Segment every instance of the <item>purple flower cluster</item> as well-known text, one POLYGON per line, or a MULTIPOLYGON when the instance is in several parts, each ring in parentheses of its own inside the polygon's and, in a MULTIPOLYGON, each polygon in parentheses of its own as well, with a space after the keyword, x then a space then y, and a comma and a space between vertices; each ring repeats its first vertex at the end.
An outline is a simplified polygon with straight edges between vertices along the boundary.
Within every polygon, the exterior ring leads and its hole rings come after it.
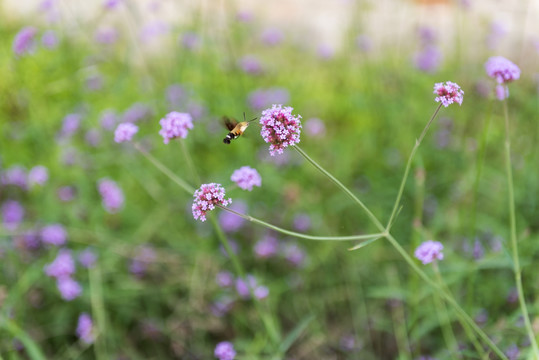
POLYGON ((100 27, 95 31, 94 38, 97 43, 105 45, 110 45, 115 43, 118 39, 118 33, 116 29, 111 27, 100 27))
POLYGON ((8 200, 2 204, 1 209, 3 224, 6 229, 12 231, 16 229, 22 221, 24 217, 25 211, 21 204, 17 201, 13 200, 8 200))
POLYGON ((163 138, 165 144, 168 144, 170 140, 180 137, 182 138, 186 138, 188 134, 188 130, 193 128, 192 118, 190 114, 186 113, 181 113, 173 111, 169 113, 159 121, 162 128, 159 133, 163 138))
POLYGON ((151 246, 144 245, 137 247, 135 255, 131 261, 129 268, 130 272, 137 277, 141 278, 145 275, 148 267, 151 264, 156 260, 157 256, 155 250, 151 246))
POLYGON ((195 191, 194 195, 194 201, 192 207, 192 212, 195 219, 199 219, 204 222, 206 220, 206 216, 207 212, 214 209, 216 205, 226 206, 232 202, 230 198, 225 200, 225 190, 220 184, 214 183, 210 183, 208 184, 203 184, 200 188, 195 191))
POLYGON ((265 298, 269 295, 269 291, 267 287, 259 285, 255 277, 251 275, 247 275, 246 279, 238 278, 236 280, 236 290, 239 296, 244 299, 247 299, 251 297, 250 289, 256 298, 261 300, 265 298))
POLYGON ((439 260, 443 260, 444 256, 442 252, 444 246, 440 242, 429 240, 422 243, 415 251, 414 255, 418 259, 425 265, 434 261, 439 260))
POLYGON ((138 126, 132 123, 120 123, 117 127, 114 134, 114 141, 117 143, 127 142, 131 141, 133 136, 138 132, 138 126))
POLYGON ((79 283, 70 277, 58 277, 57 280, 57 287, 60 292, 62 298, 67 301, 70 301, 78 297, 82 292, 82 288, 79 283))
POLYGON ((29 26, 20 30, 16 35, 13 42, 13 49, 14 53, 18 56, 22 56, 33 52, 35 48, 35 39, 37 34, 37 30, 33 27, 29 26))
POLYGON ((46 226, 42 228, 40 233, 42 242, 48 244, 56 246, 60 246, 66 243, 67 237, 67 233, 63 226, 59 224, 52 224, 46 226))
POLYGON ((241 57, 238 62, 239 67, 246 73, 256 75, 254 74, 259 74, 263 72, 262 66, 259 60, 256 56, 250 55, 246 55, 242 57, 241 57))
POLYGON ((269 258, 274 256, 278 253, 279 247, 279 241, 274 236, 268 235, 262 239, 257 242, 254 247, 254 253, 257 258, 269 258))
POLYGON ((95 264, 97 260, 97 256, 93 250, 89 248, 87 248, 81 252, 78 257, 78 259, 81 265, 85 268, 92 268, 95 264))
POLYGON ((59 41, 55 31, 53 30, 48 30, 43 33, 43 34, 41 38, 41 41, 44 47, 50 50, 51 50, 55 49, 58 45, 59 41))
POLYGON ((231 181, 235 182, 241 189, 245 190, 252 191, 253 186, 261 187, 261 177, 257 170, 248 166, 244 166, 234 171, 231 177, 231 181))
POLYGON ((440 66, 443 57, 441 52, 438 47, 433 45, 429 45, 420 51, 415 54, 413 59, 415 67, 420 70, 429 73, 433 73, 437 71, 440 66))
POLYGON ((76 334, 82 342, 88 344, 92 344, 95 339, 93 331, 93 323, 90 315, 86 313, 83 313, 79 316, 76 330, 76 334))
POLYGON ((234 360, 236 355, 236 353, 234 349, 233 344, 227 341, 223 341, 223 342, 218 343, 214 351, 214 354, 217 359, 222 360, 234 360))
POLYGON ((102 198, 102 202, 103 206, 107 212, 112 213, 116 213, 123 207, 124 203, 124 195, 122 190, 115 181, 108 179, 101 179, 98 183, 98 190, 102 198))
POLYGON ((16 186, 24 190, 28 189, 28 180, 26 170, 21 166, 16 165, 4 170, 0 170, 0 184, 5 186, 10 185, 16 186))
POLYGON ((437 95, 435 99, 436 102, 441 102, 443 106, 447 107, 451 104, 455 102, 461 105, 463 101, 463 97, 464 93, 461 89, 459 85, 450 81, 445 82, 447 83, 437 83, 434 85, 434 89, 433 93, 437 95))
POLYGON ((488 76, 496 80, 497 84, 495 91, 496 98, 499 100, 503 100, 509 96, 509 92, 508 88, 506 84, 515 80, 519 79, 521 72, 519 67, 509 60, 501 56, 496 56, 494 57, 490 57, 485 64, 485 69, 488 76))
POLYGON ((44 185, 48 180, 49 175, 48 173, 48 169, 44 166, 39 165, 32 168, 31 168, 28 174, 28 181, 30 185, 44 185))
POLYGON ((219 286, 224 288, 232 286, 234 283, 234 277, 231 272, 225 271, 220 271, 216 276, 216 281, 219 286))
POLYGON ((118 117, 115 111, 111 110, 105 110, 101 115, 100 120, 100 124, 104 129, 109 131, 113 130, 115 125, 118 120, 118 117))
POLYGON ((283 108, 282 105, 275 105, 270 109, 263 110, 260 120, 260 124, 262 125, 261 134, 266 143, 270 143, 269 151, 272 156, 283 153, 283 149, 289 146, 299 143, 300 139, 301 119, 300 115, 293 116, 291 113, 293 109, 292 107, 287 107, 283 108))
POLYGON ((79 127, 82 119, 81 115, 73 113, 74 114, 69 114, 65 116, 59 136, 63 138, 71 137, 74 133, 75 134, 79 127))
POLYGON ((63 299, 67 301, 70 301, 78 297, 82 291, 80 284, 71 277, 75 272, 75 263, 69 250, 61 249, 53 262, 45 266, 44 270, 47 276, 56 278, 57 283, 57 287, 63 299))
POLYGON ((262 42, 266 44, 266 45, 273 46, 277 45, 283 41, 284 37, 284 35, 280 29, 276 28, 266 28, 261 34, 261 38, 262 42))

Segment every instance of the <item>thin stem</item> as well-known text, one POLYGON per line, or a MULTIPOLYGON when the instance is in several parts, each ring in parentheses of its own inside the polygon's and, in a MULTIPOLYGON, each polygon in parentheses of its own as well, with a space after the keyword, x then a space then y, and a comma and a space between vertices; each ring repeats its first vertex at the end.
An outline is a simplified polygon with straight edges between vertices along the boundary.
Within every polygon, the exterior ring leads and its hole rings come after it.
POLYGON ((220 205, 216 205, 220 208, 243 218, 251 222, 261 225, 265 227, 273 230, 287 235, 305 239, 309 240, 326 241, 343 241, 362 240, 366 240, 379 237, 383 237, 386 235, 383 233, 361 235, 343 236, 313 236, 286 230, 253 217, 248 215, 243 214, 231 209, 220 205))
POLYGON ((177 176, 173 172, 160 162, 154 157, 145 150, 137 143, 135 143, 134 146, 136 150, 137 150, 151 162, 164 174, 181 187, 187 192, 192 195, 195 191, 195 189, 182 179, 177 176))
POLYGON ((400 204, 401 199, 412 162, 414 156, 422 141, 431 125, 438 113, 441 108, 442 104, 440 103, 433 114, 423 130, 420 136, 416 141, 411 153, 408 159, 404 174, 400 185, 396 200, 394 204, 393 209, 386 227, 386 230, 389 230, 392 224, 394 218, 396 214, 398 208, 400 204))
POLYGON ((521 271, 519 259, 516 229, 516 217, 513 182, 511 158, 511 149, 508 112, 506 99, 503 102, 503 106, 505 122, 505 161, 508 186, 508 196, 510 216, 510 235, 511 239, 512 255, 515 277, 520 307, 524 318, 525 325, 533 350, 536 359, 539 359, 539 349, 535 337, 533 329, 530 322, 524 295, 521 276, 521 271))
POLYGON ((427 276, 425 272, 422 271, 414 261, 390 233, 386 237, 388 240, 404 259, 421 278, 428 284, 437 291, 439 295, 453 307, 457 313, 485 342, 501 359, 508 360, 505 354, 501 351, 475 322, 470 317, 460 306, 452 296, 450 295, 435 282, 427 276))
POLYGON ((346 187, 338 180, 332 175, 328 172, 315 161, 311 158, 297 145, 293 145, 293 148, 309 162, 316 168, 325 175, 333 182, 339 187, 351 198, 363 209, 371 220, 376 226, 379 230, 383 232, 384 228, 383 226, 372 212, 368 209, 364 203, 360 200, 346 187))
POLYGON ((193 176, 196 183, 199 184, 201 183, 200 178, 198 172, 197 172, 187 147, 186 143, 184 139, 178 139, 181 145, 182 149, 182 151, 186 160, 188 166, 193 176))

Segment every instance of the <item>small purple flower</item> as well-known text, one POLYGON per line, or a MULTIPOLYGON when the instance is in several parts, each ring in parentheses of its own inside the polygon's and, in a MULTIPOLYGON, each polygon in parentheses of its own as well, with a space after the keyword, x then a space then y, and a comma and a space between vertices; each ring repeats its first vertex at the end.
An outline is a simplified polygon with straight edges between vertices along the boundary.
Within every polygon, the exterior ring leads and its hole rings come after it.
POLYGON ((480 260, 484 255, 484 248, 480 241, 476 238, 474 242, 474 244, 472 254, 475 260, 480 260))
POLYGON ((236 17, 237 20, 244 23, 248 23, 252 21, 254 17, 252 13, 246 10, 241 10, 237 12, 236 17))
POLYGON ((216 281, 219 286, 224 288, 225 287, 229 287, 233 285, 234 283, 234 279, 233 274, 227 271, 222 271, 216 274, 216 281))
POLYGON ((485 64, 485 69, 488 76, 495 79, 498 84, 505 84, 520 78, 521 71, 520 71, 519 67, 509 60, 501 56, 495 56, 489 58, 485 64))
POLYGON ((24 232, 21 236, 17 237, 17 240, 21 242, 19 242, 20 248, 31 251, 36 250, 40 247, 41 243, 39 237, 39 233, 33 230, 29 230, 24 232))
POLYGON ((44 32, 42 36, 41 41, 44 47, 51 50, 56 48, 58 45, 59 41, 55 31, 53 30, 48 30, 44 32))
POLYGON ((3 226, 8 230, 12 231, 16 229, 22 221, 24 217, 25 211, 21 204, 17 201, 12 200, 8 200, 2 204, 1 209, 3 222, 3 226))
POLYGON ((244 299, 248 299, 250 296, 250 290, 248 289, 254 290, 257 286, 257 282, 253 275, 247 275, 246 279, 238 278, 236 280, 236 290, 239 296, 244 299))
POLYGON ((94 251, 90 248, 87 248, 81 252, 78 257, 79 262, 80 262, 83 267, 88 269, 93 267, 95 264, 97 260, 97 256, 94 251))
POLYGON ((191 115, 187 113, 181 113, 175 111, 168 113, 165 117, 160 120, 160 124, 162 128, 159 133, 163 138, 165 144, 168 144, 170 140, 180 137, 182 138, 186 138, 188 134, 188 130, 193 128, 193 125, 191 115))
POLYGON ((38 185, 43 185, 47 182, 49 177, 48 170, 45 166, 39 165, 32 168, 31 168, 28 174, 28 181, 31 186, 38 185))
POLYGON ((234 304, 234 299, 228 296, 223 296, 212 304, 210 309, 213 314, 218 317, 222 317, 223 316, 231 310, 234 304))
POLYGON ((118 117, 115 111, 111 110, 106 110, 101 114, 100 121, 100 125, 106 130, 112 131, 117 123, 118 117))
POLYGON ((181 104, 187 99, 188 93, 184 86, 183 86, 179 84, 173 84, 166 88, 166 98, 170 106, 173 107, 179 106, 181 104))
POLYGON ((70 251, 66 249, 60 249, 56 257, 53 262, 45 266, 44 270, 46 275, 52 277, 58 278, 63 277, 69 277, 75 273, 75 263, 73 259, 70 251))
POLYGON ((78 297, 82 293, 82 289, 79 283, 68 276, 65 276, 57 278, 57 287, 60 292, 62 298, 67 301, 70 301, 78 297))
POLYGON ((217 344, 216 349, 215 347, 214 353, 215 357, 220 360, 234 360, 236 355, 236 353, 234 349, 233 344, 227 341, 225 341, 217 344))
POLYGON ((137 248, 135 255, 130 264, 129 269, 130 272, 139 278, 144 276, 146 272, 149 265, 156 261, 157 256, 154 249, 151 246, 143 245, 137 248))
POLYGON ((269 289, 265 286, 259 286, 254 289, 253 293, 256 298, 260 300, 265 299, 269 294, 269 289))
POLYGON ((78 129, 80 125, 81 119, 81 115, 77 114, 69 114, 65 116, 60 134, 61 137, 69 137, 73 135, 78 129))
POLYGON ((66 243, 67 237, 67 233, 62 225, 58 224, 51 224, 53 225, 48 225, 42 228, 40 233, 42 242, 48 244, 56 246, 60 246, 66 243))
POLYGON ((241 69, 246 73, 251 74, 259 74, 263 72, 262 66, 259 60, 256 56, 252 55, 246 55, 239 59, 238 64, 241 69))
POLYGON ((142 103, 136 102, 126 110, 124 112, 122 116, 122 122, 127 122, 134 123, 140 121, 149 117, 152 115, 152 109, 147 105, 142 103))
POLYGON ((28 189, 28 182, 26 170, 21 166, 16 165, 4 170, 0 170, 0 185, 11 185, 19 187, 24 190, 28 189))
POLYGON ((434 88, 433 94, 439 95, 435 99, 436 102, 441 102, 443 106, 447 107, 451 104, 455 102, 461 105, 463 101, 463 97, 464 93, 461 89, 459 85, 450 81, 445 82, 447 83, 435 83, 434 88))
POLYGON ((268 235, 262 239, 257 242, 254 247, 254 251, 257 258, 269 258, 276 255, 279 249, 279 241, 274 236, 268 235))
POLYGON ((308 214, 300 214, 296 216, 295 216, 293 221, 294 227, 296 230, 304 232, 310 229, 311 225, 311 220, 308 214))
POLYGON ((425 265, 437 260, 441 260, 445 257, 442 252, 444 246, 440 242, 429 240, 422 243, 415 251, 414 255, 418 259, 425 265))
POLYGON ((442 60, 442 53, 436 46, 430 45, 420 51, 415 54, 413 59, 415 67, 420 70, 429 73, 433 73, 437 71, 439 67, 442 60))
POLYGON ((305 132, 306 132, 308 136, 315 137, 321 137, 325 136, 326 132, 326 128, 324 122, 318 118, 311 118, 307 120, 306 119, 304 126, 305 132))
POLYGON ((261 110, 270 106, 273 104, 285 103, 289 102, 290 96, 288 91, 284 88, 272 87, 274 88, 263 89, 259 89, 254 91, 250 93, 248 97, 248 101, 250 105, 253 109, 261 110))
POLYGON ((98 183, 98 190, 102 198, 102 202, 103 206, 107 212, 112 213, 116 213, 123 207, 124 203, 124 195, 122 190, 114 180, 106 179, 101 179, 98 183))
POLYGON ((505 353, 508 359, 509 360, 516 360, 519 358, 520 352, 520 351, 517 345, 515 344, 513 344, 506 349, 505 353))
POLYGON ((106 0, 103 2, 103 6, 107 9, 111 10, 116 8, 121 4, 122 0, 106 0))
POLYGON ((426 45, 434 43, 437 39, 437 35, 435 30, 433 28, 426 26, 421 26, 417 29, 417 33, 419 38, 421 42, 422 43, 426 45))
POLYGON ((317 54, 320 58, 324 60, 328 60, 334 57, 335 55, 335 48, 327 44, 322 44, 318 46, 317 50, 317 54))
POLYGON ((270 143, 269 151, 271 156, 278 154, 282 154, 284 148, 291 146, 300 142, 301 116, 299 115, 293 116, 291 113, 293 109, 292 107, 287 107, 283 108, 282 105, 275 105, 270 109, 264 110, 260 119, 260 123, 262 126, 261 135, 266 143, 270 143))
POLYGON ((93 323, 91 318, 89 314, 85 313, 81 313, 79 317, 76 330, 76 334, 82 342, 88 344, 92 344, 95 339, 93 331, 93 323))
MULTIPOLYGON (((232 213, 227 211, 224 211, 219 213, 219 222, 224 232, 234 232, 238 230, 244 225, 245 219, 232 213)), ((248 208, 246 203, 240 200, 233 203, 229 208, 233 210, 240 213, 246 213, 248 208)))
POLYGON ((186 32, 180 36, 179 40, 181 44, 185 49, 193 51, 200 47, 201 42, 200 38, 198 34, 194 32, 186 32))
POLYGON ((114 141, 117 143, 127 142, 131 141, 133 136, 138 132, 138 126, 132 123, 120 123, 117 127, 114 134, 114 141))
POLYGON ((85 140, 88 144, 89 145, 93 147, 97 147, 100 144, 101 140, 101 134, 99 130, 94 128, 92 128, 85 133, 85 140))
POLYGON ((214 183, 207 184, 203 184, 200 188, 196 190, 193 196, 194 200, 192 207, 192 212, 195 219, 199 219, 204 222, 206 219, 206 215, 208 211, 214 210, 216 205, 224 206, 229 205, 232 201, 230 198, 225 200, 225 190, 220 184, 214 183))
POLYGON ((63 186, 59 188, 58 187, 57 194, 58 198, 63 202, 67 202, 71 201, 75 198, 76 194, 76 190, 75 187, 71 186, 63 186))
POLYGON ((93 73, 95 74, 91 74, 86 77, 85 82, 86 88, 90 91, 96 91, 100 90, 103 86, 103 76, 98 73, 93 73))
POLYGON ((31 54, 35 48, 35 38, 38 31, 33 27, 29 26, 21 29, 16 35, 13 42, 13 49, 14 53, 18 56, 22 56, 27 54, 31 54))
POLYGON ((284 35, 280 29, 276 28, 267 28, 262 32, 261 37, 262 42, 266 44, 266 45, 273 46, 277 45, 283 41, 284 37, 284 35))
POLYGON ((231 181, 236 182, 237 186, 244 190, 252 191, 253 186, 261 187, 261 177, 257 170, 248 166, 244 166, 234 171, 231 177, 231 181))
POLYGON ((282 255, 292 266, 299 267, 303 265, 306 257, 305 251, 298 245, 293 243, 284 244, 281 250, 282 255))
POLYGON ((147 42, 159 37, 165 35, 170 32, 170 25, 162 21, 157 20, 149 23, 143 26, 140 32, 140 38, 142 42, 147 42))
POLYGON ((115 43, 118 39, 118 33, 116 29, 109 27, 100 27, 102 28, 98 28, 95 32, 94 38, 97 43, 105 45, 110 45, 115 43))

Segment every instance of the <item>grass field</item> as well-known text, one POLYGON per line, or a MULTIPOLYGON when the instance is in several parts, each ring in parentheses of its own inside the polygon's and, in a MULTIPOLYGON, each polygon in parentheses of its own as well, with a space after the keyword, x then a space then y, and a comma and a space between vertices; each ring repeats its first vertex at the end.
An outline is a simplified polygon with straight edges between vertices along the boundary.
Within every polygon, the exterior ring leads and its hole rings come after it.
POLYGON ((233 359, 213 352, 224 340, 234 345, 235 359, 537 359, 537 284, 533 265, 538 255, 538 183, 539 137, 536 67, 521 67, 521 78, 508 85, 509 97, 499 102, 495 95, 496 81, 487 76, 484 65, 491 56, 502 55, 519 65, 517 54, 466 46, 442 55, 433 29, 421 30, 408 48, 368 50, 368 37, 350 31, 338 52, 294 42, 286 29, 263 29, 256 20, 236 19, 231 7, 229 26, 223 32, 201 32, 203 18, 195 16, 190 27, 158 27, 139 35, 122 28, 102 28, 99 21, 110 11, 124 11, 122 3, 92 20, 69 29, 60 21, 27 23, 8 21, 0 26, 0 224, 0 359, 233 359), (222 143, 228 131, 221 123, 224 116, 250 120, 275 104, 293 107, 292 115, 301 115, 301 142, 271 157, 258 120, 228 146, 222 143), (193 219, 193 191, 208 182, 222 184, 234 210, 246 215, 247 220, 220 208, 208 212, 206 222, 193 219), (433 93, 434 83, 453 81, 465 91, 463 105, 442 106, 412 158, 414 144, 439 106, 433 93), (159 121, 172 111, 190 114, 193 125, 186 136, 164 144, 159 121), (443 243, 443 258, 424 265, 413 255, 417 247, 428 239, 443 243), (230 179, 234 171, 246 165, 257 170, 262 184, 246 192, 230 179), (126 121, 139 127, 131 141, 115 142, 115 128, 126 121), (154 42, 161 42, 159 53, 144 50, 154 42), (25 40, 19 31, 30 26, 25 40), (345 241, 339 236, 363 237, 345 241))

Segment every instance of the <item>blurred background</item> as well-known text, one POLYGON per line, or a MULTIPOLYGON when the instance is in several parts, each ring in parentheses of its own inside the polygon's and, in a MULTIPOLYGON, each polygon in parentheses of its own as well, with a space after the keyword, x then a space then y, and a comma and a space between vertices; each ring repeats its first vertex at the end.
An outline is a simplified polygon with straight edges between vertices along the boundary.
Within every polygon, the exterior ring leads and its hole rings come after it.
MULTIPOLYGON (((488 78, 483 67, 490 56, 503 55, 521 67, 521 78, 508 86, 517 217, 525 293, 533 324, 537 327, 537 283, 533 265, 538 256, 538 142, 539 1, 374 1, 360 0, 260 2, 256 1, 60 0, 24 1, 2 0, 0 8, 0 278, 0 356, 11 359, 212 359, 217 343, 231 341, 239 359, 425 359, 486 358, 467 335, 456 317, 383 238, 357 251, 349 251, 355 242, 316 242, 282 235, 218 209, 203 223, 192 218, 193 195, 178 185, 177 176, 196 190, 202 183, 222 183, 232 201, 232 208, 289 230, 320 236, 342 236, 377 232, 363 211, 292 149, 272 157, 255 124, 228 146, 221 142, 228 131, 222 124, 222 116, 254 118, 273 104, 291 105, 302 118, 301 148, 355 193, 384 224, 388 219, 414 142, 437 107, 432 88, 437 82, 454 81, 464 89, 464 103, 443 108, 416 155, 392 233, 410 255, 425 239, 443 242, 445 259, 438 264, 443 279, 461 306, 510 359, 528 358, 530 347, 518 306, 508 240, 508 212, 503 151, 504 132, 502 103, 494 99, 495 80, 488 78), (194 125, 186 138, 163 144, 160 121, 171 110, 190 114, 194 125), (257 169, 263 185, 246 192, 233 184, 231 174, 243 165, 257 169), (136 124, 139 130, 131 142, 115 143, 115 130, 120 123, 136 124), (241 278, 218 236, 223 232, 248 277, 241 278), (257 300, 248 295, 246 282, 258 293, 257 300)), ((433 266, 422 267, 435 279, 433 266)))

